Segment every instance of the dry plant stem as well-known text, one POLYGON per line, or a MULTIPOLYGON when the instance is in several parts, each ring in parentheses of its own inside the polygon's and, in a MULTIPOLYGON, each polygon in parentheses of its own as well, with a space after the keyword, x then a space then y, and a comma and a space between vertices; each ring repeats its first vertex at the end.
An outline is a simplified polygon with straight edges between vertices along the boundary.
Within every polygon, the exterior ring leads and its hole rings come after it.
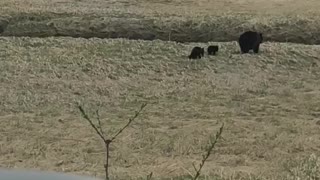
POLYGON ((214 137, 214 141, 213 138, 210 138, 210 142, 209 146, 206 151, 206 155, 203 155, 203 157, 202 161, 199 166, 199 167, 198 171, 194 165, 193 163, 193 165, 195 169, 196 170, 196 174, 193 179, 194 180, 195 180, 200 176, 200 172, 206 161, 211 154, 211 152, 215 146, 215 144, 216 144, 218 140, 221 136, 223 129, 224 125, 223 123, 219 130, 216 134, 215 139, 214 137))
POLYGON ((100 117, 99 110, 96 110, 97 119, 99 124, 98 123, 100 131, 103 135, 105 135, 105 134, 102 128, 100 117))
POLYGON ((78 105, 78 107, 84 118, 88 121, 92 128, 93 128, 103 141, 105 145, 106 151, 106 161, 104 166, 105 170, 106 180, 109 180, 109 149, 110 145, 116 138, 119 135, 137 118, 145 107, 146 107, 147 103, 143 103, 140 108, 135 114, 132 118, 130 118, 127 124, 122 128, 110 139, 106 139, 105 134, 102 128, 99 112, 98 109, 96 112, 98 124, 98 128, 85 112, 82 106, 78 105))
POLYGON ((111 141, 107 140, 109 141, 105 142, 106 152, 106 161, 104 166, 105 168, 106 180, 109 180, 109 174, 108 170, 109 164, 109 148, 111 141))
POLYGON ((152 171, 149 175, 148 174, 146 179, 148 180, 151 180, 153 173, 152 171))
POLYGON ((79 105, 78 107, 84 118, 88 121, 91 126, 97 133, 104 142, 107 140, 105 138, 103 133, 102 135, 102 131, 101 133, 98 128, 93 124, 93 122, 85 112, 83 108, 81 108, 83 107, 79 105))
POLYGON ((111 138, 111 143, 114 139, 115 140, 116 137, 123 132, 123 130, 127 128, 131 123, 132 122, 138 117, 142 110, 146 107, 147 103, 143 103, 145 104, 142 104, 140 108, 135 114, 132 118, 130 118, 127 124, 122 128, 111 138))

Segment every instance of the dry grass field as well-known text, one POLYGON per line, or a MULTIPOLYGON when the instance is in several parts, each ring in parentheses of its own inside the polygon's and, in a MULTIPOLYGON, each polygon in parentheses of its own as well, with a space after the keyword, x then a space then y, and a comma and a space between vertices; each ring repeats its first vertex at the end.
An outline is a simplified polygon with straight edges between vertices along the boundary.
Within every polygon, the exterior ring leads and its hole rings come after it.
POLYGON ((285 39, 313 44, 318 42, 320 26, 316 20, 319 15, 320 1, 272 0, 268 1, 256 0, 196 0, 131 0, 90 1, 86 0, 0 0, 0 15, 9 22, 0 41, 0 167, 32 168, 103 177, 104 150, 101 141, 77 109, 77 103, 81 103, 91 117, 95 118, 95 111, 99 109, 104 128, 111 135, 125 124, 143 102, 147 102, 148 106, 138 118, 111 146, 111 176, 116 179, 133 179, 144 178, 152 171, 154 179, 184 179, 194 172, 192 163, 199 163, 210 135, 215 134, 223 122, 225 126, 222 136, 202 172, 205 179, 320 179, 320 46, 279 42, 266 42, 261 45, 260 53, 256 55, 250 54, 241 55, 235 38, 245 29, 250 27, 262 30, 268 40, 281 41, 285 39), (186 43, 157 40, 153 41, 118 39, 55 37, 39 38, 48 35, 64 35, 88 37, 115 31, 118 24, 125 33, 147 33, 157 31, 149 36, 166 40, 168 28, 175 27, 171 40, 175 38, 182 41, 195 40, 200 42, 186 43), (217 44, 221 47, 217 56, 207 56, 201 60, 191 61, 186 58, 194 45, 205 47, 210 44, 217 44), (227 42, 213 42, 201 34, 190 36, 202 29, 219 33, 210 37, 214 40, 227 42), (154 24, 149 30, 141 29, 140 22, 154 24), (195 23, 191 30, 184 30, 186 24, 195 23), (14 37, 32 34, 36 37, 14 37), (231 26, 236 28, 227 30, 231 26))

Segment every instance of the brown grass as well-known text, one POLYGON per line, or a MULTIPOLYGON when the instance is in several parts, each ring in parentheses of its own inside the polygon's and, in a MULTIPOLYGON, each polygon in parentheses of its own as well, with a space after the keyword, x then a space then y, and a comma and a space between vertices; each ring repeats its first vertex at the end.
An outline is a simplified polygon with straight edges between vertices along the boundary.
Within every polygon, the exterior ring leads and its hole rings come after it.
MULTIPOLYGON (((319 120, 320 91, 319 46, 272 43, 262 44, 260 55, 240 55, 236 42, 210 44, 219 44, 221 48, 218 56, 205 58, 199 61, 188 61, 186 57, 194 44, 182 44, 160 41, 130 41, 123 39, 108 40, 94 39, 50 38, 0 38, 1 57, 0 86, 1 109, 0 132, 2 136, 0 143, 0 165, 6 167, 19 167, 36 168, 103 176, 103 147, 95 133, 81 117, 74 103, 81 101, 94 117, 94 111, 99 108, 106 128, 111 134, 123 126, 130 115, 143 102, 151 103, 138 120, 113 145, 111 151, 111 174, 120 178, 131 178, 144 177, 152 171, 154 177, 173 177, 185 175, 192 171, 192 162, 199 162, 209 134, 216 132, 222 122, 226 123, 223 138, 203 169, 203 174, 207 176, 222 173, 225 178, 237 173, 252 174, 256 176, 273 177, 288 174, 286 164, 290 164, 289 169, 297 167, 291 165, 294 159, 306 157, 313 153, 319 155, 319 120)), ((203 46, 207 44, 196 44, 203 46)))
POLYGON ((200 162, 209 135, 217 131, 221 123, 225 123, 223 137, 202 170, 204 177, 220 179, 307 179, 312 176, 319 177, 320 127, 320 47, 316 45, 301 45, 290 43, 265 42, 259 55, 240 55, 238 46, 234 39, 235 35, 250 26, 263 30, 267 39, 286 40, 314 43, 318 41, 318 9, 320 1, 273 1, 250 0, 228 1, 169 1, 126 1, 44 0, 1 0, 0 7, 3 17, 10 21, 3 35, 25 35, 29 33, 35 36, 58 35, 76 35, 97 32, 109 37, 118 27, 123 29, 124 35, 138 28, 137 33, 159 36, 163 39, 180 40, 233 40, 229 42, 190 43, 186 44, 163 41, 132 41, 125 39, 112 39, 56 37, 42 38, 0 37, 0 167, 24 167, 103 176, 104 149, 95 133, 81 117, 76 106, 76 102, 82 102, 93 117, 95 109, 99 108, 107 131, 112 134, 125 124, 129 116, 144 102, 150 103, 141 116, 111 147, 111 174, 119 179, 146 177, 152 171, 154 178, 183 178, 193 171, 192 162, 200 162), (187 56, 194 45, 206 46, 210 44, 219 44, 220 48, 218 55, 195 61, 188 61, 187 56), (198 24, 190 30, 183 28, 190 23, 198 24), (151 30, 138 29, 149 23, 151 30), (168 33, 172 26, 180 31, 168 33), (202 31, 212 33, 209 39, 202 31), (225 31, 229 26, 236 27, 225 31))

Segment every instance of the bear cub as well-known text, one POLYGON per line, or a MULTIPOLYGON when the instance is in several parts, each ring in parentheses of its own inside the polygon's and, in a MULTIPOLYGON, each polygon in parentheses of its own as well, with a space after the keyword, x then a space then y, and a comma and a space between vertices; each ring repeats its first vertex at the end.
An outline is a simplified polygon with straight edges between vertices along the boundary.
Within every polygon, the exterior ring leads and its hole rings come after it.
POLYGON ((216 45, 212 45, 207 48, 208 55, 215 55, 216 53, 217 51, 218 53, 219 47, 216 45))
POLYGON ((262 33, 251 31, 247 31, 243 33, 242 33, 239 38, 238 41, 241 51, 242 55, 244 53, 249 53, 250 50, 253 50, 254 53, 258 53, 259 51, 259 47, 262 42, 263 42, 263 38, 262 33))
POLYGON ((201 55, 203 58, 204 54, 204 48, 202 48, 197 46, 193 48, 190 55, 189 54, 189 59, 197 59, 197 58, 201 59, 201 55))

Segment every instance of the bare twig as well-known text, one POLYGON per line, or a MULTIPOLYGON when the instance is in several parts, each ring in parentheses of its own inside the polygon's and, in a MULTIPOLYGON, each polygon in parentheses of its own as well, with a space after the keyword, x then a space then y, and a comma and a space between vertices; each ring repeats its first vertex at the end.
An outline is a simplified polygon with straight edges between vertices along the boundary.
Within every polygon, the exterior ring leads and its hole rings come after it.
MULTIPOLYGON (((206 150, 206 154, 202 156, 204 157, 203 158, 199 166, 199 168, 196 172, 195 177, 194 175, 193 180, 195 180, 200 176, 200 172, 206 161, 211 154, 211 152, 214 148, 216 143, 217 143, 218 140, 221 136, 223 130, 224 124, 222 124, 222 125, 217 133, 216 132, 215 138, 211 137, 210 139, 210 143, 206 150)), ((196 169, 196 168, 193 163, 194 168, 196 169)))
POLYGON ((153 173, 152 171, 149 175, 148 174, 146 180, 151 180, 153 173))
POLYGON ((196 173, 198 171, 194 163, 192 163, 193 167, 196 173))
MULTIPOLYGON (((105 145, 106 157, 105 163, 104 165, 106 178, 104 179, 109 180, 109 170, 108 172, 109 166, 109 149, 110 145, 124 130, 125 129, 138 117, 147 104, 145 102, 138 111, 137 111, 133 117, 129 119, 128 123, 115 134, 111 139, 107 139, 103 130, 100 118, 99 112, 97 109, 96 113, 97 117, 98 125, 95 125, 93 122, 85 112, 81 105, 78 105, 78 107, 83 117, 88 121, 91 126, 96 132, 103 141, 105 145)), ((149 176, 150 176, 151 179, 152 174, 152 172, 149 176)))
POLYGON ((109 140, 108 139, 106 143, 105 141, 106 155, 106 161, 104 167, 105 168, 106 180, 109 180, 109 170, 108 172, 109 166, 109 148, 111 141, 109 140))
POLYGON ((81 112, 83 117, 89 122, 91 126, 96 132, 105 143, 106 139, 102 133, 103 132, 100 132, 98 128, 93 124, 93 122, 85 112, 81 105, 78 105, 78 107, 80 111, 81 112))
POLYGON ((127 124, 114 135, 111 139, 112 142, 118 135, 122 133, 122 131, 128 127, 131 123, 133 121, 138 117, 141 112, 146 106, 147 105, 145 102, 135 114, 132 118, 130 118, 127 124))
POLYGON ((98 119, 98 124, 99 126, 98 127, 102 135, 105 136, 105 134, 102 128, 102 126, 100 118, 99 109, 97 109, 96 111, 97 121, 98 119))

